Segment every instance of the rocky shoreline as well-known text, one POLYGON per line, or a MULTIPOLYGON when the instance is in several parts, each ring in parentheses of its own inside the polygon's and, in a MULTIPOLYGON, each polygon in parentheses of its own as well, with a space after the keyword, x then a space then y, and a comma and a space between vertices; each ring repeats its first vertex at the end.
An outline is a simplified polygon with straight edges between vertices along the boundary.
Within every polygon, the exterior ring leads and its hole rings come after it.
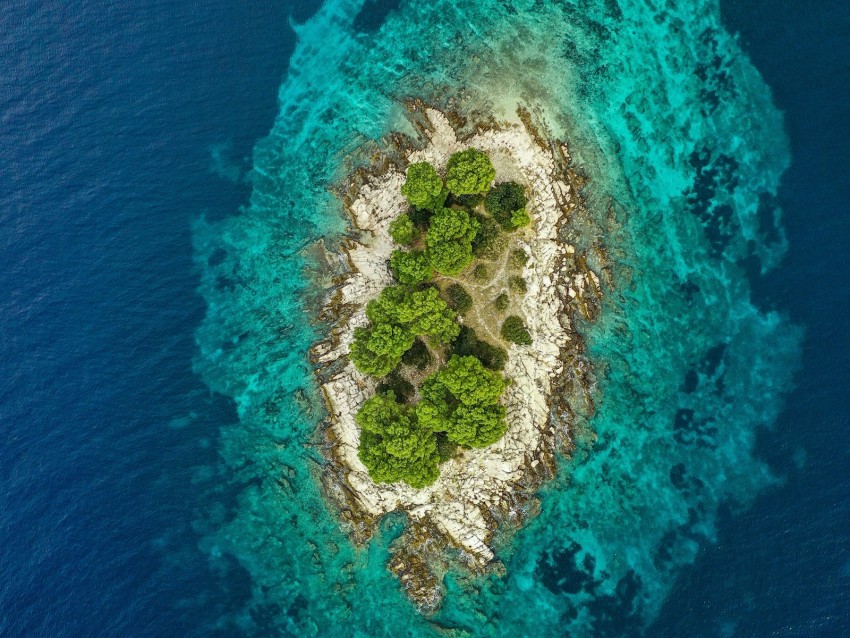
POLYGON ((536 509, 535 490, 555 473, 556 453, 570 453, 574 440, 574 412, 592 413, 593 374, 574 320, 579 317, 591 322, 599 313, 601 294, 600 277, 587 266, 587 255, 568 241, 569 227, 584 208, 579 192, 583 180, 572 168, 568 147, 545 136, 528 111, 518 108, 516 121, 483 124, 459 139, 462 118, 416 103, 409 104, 410 118, 424 143, 420 146, 400 136, 389 139, 393 151, 375 158, 372 171, 358 170, 342 196, 353 227, 336 252, 324 251, 324 262, 337 273, 320 315, 328 327, 328 337, 311 348, 311 356, 330 417, 323 425, 328 463, 322 479, 326 494, 337 506, 355 541, 366 542, 380 517, 392 511, 404 511, 409 519, 404 534, 395 542, 389 565, 414 603, 425 613, 436 609, 443 594, 442 577, 451 562, 460 562, 474 571, 499 568, 492 545, 495 530, 503 525, 518 526, 536 509), (533 341, 530 346, 511 345, 504 374, 513 381, 504 398, 509 428, 504 438, 488 448, 466 450, 442 466, 439 480, 427 488, 415 489, 403 484, 374 484, 357 456, 359 430, 353 418, 362 402, 374 392, 375 381, 357 371, 347 357, 354 329, 365 324, 365 304, 393 281, 386 264, 394 247, 388 232, 390 222, 408 208, 399 188, 404 181, 404 163, 426 161, 442 169, 450 154, 468 146, 487 152, 500 173, 527 186, 533 230, 522 240, 530 258, 522 274, 529 286, 521 307, 533 341))

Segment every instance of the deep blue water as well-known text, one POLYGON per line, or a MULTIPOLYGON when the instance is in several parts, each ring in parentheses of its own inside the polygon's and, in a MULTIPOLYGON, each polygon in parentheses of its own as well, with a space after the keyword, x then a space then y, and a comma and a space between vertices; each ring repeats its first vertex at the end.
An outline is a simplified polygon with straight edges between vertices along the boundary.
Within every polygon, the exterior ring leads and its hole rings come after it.
MULTIPOLYGON (((0 15, 0 115, 0 206, 3 267, 0 271, 0 429, 0 634, 13 636, 209 634, 219 615, 237 609, 250 593, 249 576, 235 566, 225 571, 209 566, 191 523, 213 503, 232 496, 215 490, 225 482, 200 471, 215 464, 217 428, 233 420, 232 405, 211 395, 192 372, 193 334, 204 313, 192 259, 190 221, 202 213, 214 218, 233 213, 248 199, 249 185, 239 180, 255 140, 268 132, 277 110, 275 96, 295 41, 286 18, 305 19, 314 6, 235 2, 126 4, 88 1, 75 4, 11 0, 0 15), (217 174, 213 156, 224 157, 217 174)), ((850 6, 836 0, 823 0, 802 12, 798 3, 758 1, 725 5, 728 28, 740 31, 747 51, 774 91, 792 141, 793 163, 780 192, 791 249, 784 265, 756 288, 760 303, 787 310, 807 331, 802 370, 778 428, 760 440, 760 452, 788 483, 764 496, 744 516, 723 516, 717 546, 707 547, 681 580, 649 635, 850 636, 850 412, 846 390, 850 377, 846 314, 850 309, 848 149, 850 134, 850 6)))
POLYGON ((267 133, 276 112, 276 93, 294 42, 286 7, 278 3, 187 3, 37 2, 16 0, 4 3, 0 19, 0 118, 0 182, 2 227, 0 397, 0 635, 31 636, 90 635, 178 635, 214 619, 217 609, 238 603, 248 586, 243 579, 210 572, 189 526, 206 497, 193 473, 214 457, 216 427, 231 418, 232 406, 214 399, 192 372, 193 333, 204 313, 192 260, 190 221, 204 212, 213 217, 233 213, 247 199, 249 188, 211 173, 211 145, 228 144, 225 155, 231 165, 244 168, 256 138, 267 133), (180 603, 186 596, 204 601, 201 606, 180 603), (180 428, 171 420, 192 414, 180 428))
POLYGON ((778 107, 785 112, 787 131, 791 140, 793 161, 779 192, 790 249, 783 265, 756 286, 757 299, 765 306, 782 308, 806 329, 802 369, 775 431, 759 439, 758 451, 788 483, 758 499, 753 508, 742 516, 723 516, 717 546, 707 548, 680 581, 653 630, 657 636, 715 636, 724 627, 741 636, 850 636, 850 397, 850 340, 847 336, 850 308, 850 262, 845 255, 850 232, 850 150, 844 142, 850 135, 850 5, 839 0, 823 0, 803 6, 791 1, 754 0, 744 3, 727 0, 722 3, 727 28, 740 33, 745 50, 773 90, 778 107))

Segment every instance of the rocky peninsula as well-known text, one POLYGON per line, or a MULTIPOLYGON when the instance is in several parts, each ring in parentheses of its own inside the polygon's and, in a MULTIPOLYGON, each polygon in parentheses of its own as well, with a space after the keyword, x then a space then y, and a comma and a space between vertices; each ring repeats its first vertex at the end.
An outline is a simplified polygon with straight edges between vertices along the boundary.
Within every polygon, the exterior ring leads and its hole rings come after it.
POLYGON ((568 146, 547 136, 528 111, 520 108, 512 121, 474 123, 419 103, 411 103, 408 112, 420 139, 398 136, 390 140, 392 151, 375 154, 371 168, 356 170, 341 192, 352 226, 338 250, 325 250, 323 258, 335 274, 321 314, 328 328, 327 337, 310 351, 330 416, 322 425, 328 462, 322 482, 357 542, 366 541, 382 515, 397 511, 407 513, 407 529, 393 545, 390 566, 408 594, 424 613, 435 609, 443 595, 442 577, 449 565, 460 562, 473 571, 499 568, 492 541, 499 526, 517 526, 535 510, 534 491, 556 471, 556 455, 573 449, 575 412, 592 412, 593 375, 575 324, 578 317, 591 322, 599 311, 601 292, 599 275, 588 268, 586 253, 570 239, 577 235, 573 226, 582 213, 581 178, 573 169, 568 146), (470 291, 471 308, 457 320, 508 353, 501 372, 508 381, 499 400, 508 426, 502 438, 484 447, 458 447, 439 467, 439 476, 429 485, 415 488, 404 482, 375 482, 358 454, 362 434, 355 417, 365 402, 379 390, 380 380, 359 371, 349 357, 356 330, 367 325, 366 304, 396 282, 389 264, 395 248, 391 224, 411 208, 402 190, 406 167, 425 161, 443 173, 451 156, 467 148, 489 155, 499 181, 521 184, 526 192, 529 224, 513 233, 496 260, 454 276, 437 276, 436 285, 443 293, 454 282, 470 291), (511 343, 498 330, 492 316, 520 316, 530 340, 511 343), (502 304, 494 311, 490 302, 502 296, 502 304), (522 292, 508 298, 508 289, 522 292))

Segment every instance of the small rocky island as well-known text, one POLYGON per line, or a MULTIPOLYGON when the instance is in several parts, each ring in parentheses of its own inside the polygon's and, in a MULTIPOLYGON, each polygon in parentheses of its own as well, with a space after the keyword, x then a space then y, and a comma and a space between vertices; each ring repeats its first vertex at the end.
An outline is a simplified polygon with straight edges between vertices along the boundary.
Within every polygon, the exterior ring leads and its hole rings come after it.
POLYGON ((498 567, 491 544, 500 525, 517 525, 534 510, 534 491, 555 472, 555 454, 572 449, 575 402, 586 413, 592 410, 590 369, 572 319, 579 315, 591 321, 599 310, 600 284, 583 255, 569 241, 569 224, 582 208, 567 147, 540 134, 527 111, 519 109, 517 121, 474 125, 417 102, 408 109, 421 140, 396 137, 392 154, 383 153, 371 168, 356 171, 343 197, 354 228, 336 252, 325 251, 325 261, 338 271, 322 310, 330 335, 311 350, 329 413, 324 429, 329 459, 323 483, 357 541, 368 540, 380 516, 397 510, 407 513, 408 526, 394 545, 390 567, 415 603, 425 612, 435 609, 442 597, 442 575, 453 561, 476 571, 498 567))

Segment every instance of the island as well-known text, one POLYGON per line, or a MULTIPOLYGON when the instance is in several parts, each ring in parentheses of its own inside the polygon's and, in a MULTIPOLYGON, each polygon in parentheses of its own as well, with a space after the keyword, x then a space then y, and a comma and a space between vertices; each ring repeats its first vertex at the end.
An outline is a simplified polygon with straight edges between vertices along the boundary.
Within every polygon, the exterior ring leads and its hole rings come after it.
POLYGON ((407 108, 418 137, 393 136, 387 149, 353 172, 340 192, 352 227, 337 249, 323 247, 324 263, 333 276, 320 313, 328 334, 310 350, 329 415, 322 425, 328 463, 321 479, 356 542, 366 542, 382 515, 403 511, 408 518, 404 533, 394 542, 389 566, 421 611, 435 611, 444 594, 442 576, 453 563, 476 572, 500 569, 493 545, 497 530, 519 526, 535 509, 534 492, 556 472, 556 458, 573 450, 576 403, 584 413, 592 412, 593 374, 574 320, 594 321, 599 311, 602 289, 583 252, 569 241, 569 225, 582 209, 582 178, 573 168, 567 145, 544 134, 528 110, 520 108, 514 121, 473 120, 414 101, 407 108))

